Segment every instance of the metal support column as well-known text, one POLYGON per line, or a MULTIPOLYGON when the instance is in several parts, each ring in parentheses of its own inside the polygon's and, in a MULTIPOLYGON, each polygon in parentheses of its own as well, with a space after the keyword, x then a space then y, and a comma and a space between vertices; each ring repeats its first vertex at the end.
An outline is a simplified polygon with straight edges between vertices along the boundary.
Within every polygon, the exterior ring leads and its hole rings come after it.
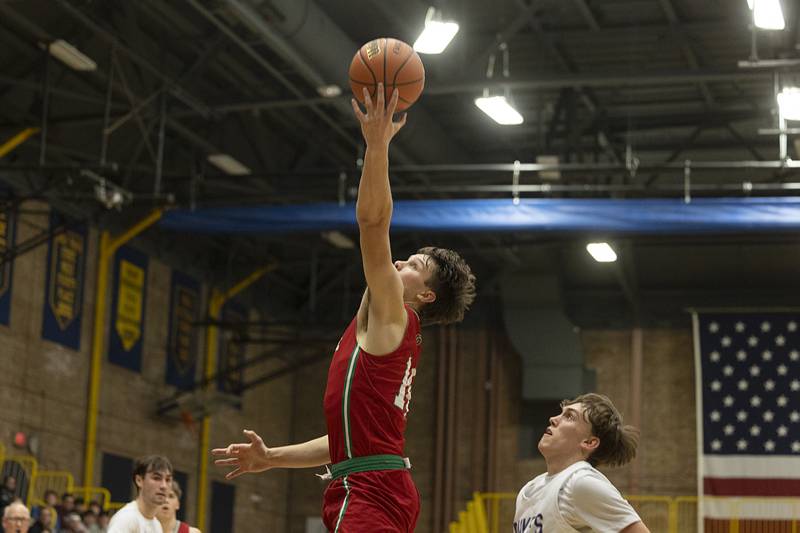
MULTIPOLYGON (((197 505, 197 523, 201 529, 207 529, 206 518, 207 496, 210 430, 211 416, 205 416, 202 421, 201 440, 198 458, 197 505)), ((212 289, 208 313, 210 321, 219 321, 224 304, 269 272, 275 269, 277 265, 273 263, 258 269, 229 289, 224 293, 216 289, 212 289)), ((211 388, 215 386, 213 378, 215 374, 218 343, 218 326, 211 324, 207 329, 205 350, 206 356, 204 374, 206 381, 206 388, 211 388)))
POLYGON ((94 464, 96 449, 97 422, 100 390, 102 356, 104 344, 105 322, 108 286, 109 268, 114 254, 121 246, 135 237, 158 221, 162 215, 162 209, 157 209, 118 237, 112 239, 109 231, 101 231, 98 255, 97 280, 94 309, 92 349, 90 368, 89 395, 87 404, 86 433, 84 464, 83 485, 88 486, 94 486, 94 464))

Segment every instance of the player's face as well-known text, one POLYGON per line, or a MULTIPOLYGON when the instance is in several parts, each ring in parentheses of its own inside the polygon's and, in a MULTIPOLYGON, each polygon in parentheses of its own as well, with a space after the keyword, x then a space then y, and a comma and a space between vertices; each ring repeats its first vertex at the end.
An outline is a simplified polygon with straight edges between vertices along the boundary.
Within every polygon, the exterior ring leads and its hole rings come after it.
POLYGON ((427 285, 427 282, 433 273, 435 265, 431 257, 425 254, 413 254, 405 261, 401 260, 395 261, 394 265, 400 275, 404 288, 404 293, 403 297, 405 302, 418 302, 420 295, 423 299, 422 303, 427 303, 433 292, 427 285))
POLYGON ((179 499, 174 491, 170 489, 167 492, 165 502, 157 508, 157 518, 160 520, 168 520, 174 518, 178 509, 179 509, 180 505, 179 499))
POLYGON ((588 439, 592 438, 591 425, 584 417, 584 409, 582 403, 575 403, 563 407, 560 414, 549 419, 549 425, 539 442, 538 447, 541 453, 546 457, 550 455, 560 455, 583 454, 583 445, 588 439))
POLYGON ((172 482, 172 475, 167 471, 150 471, 143 477, 137 475, 136 482, 140 489, 140 494, 142 498, 147 504, 157 506, 164 504, 172 482))

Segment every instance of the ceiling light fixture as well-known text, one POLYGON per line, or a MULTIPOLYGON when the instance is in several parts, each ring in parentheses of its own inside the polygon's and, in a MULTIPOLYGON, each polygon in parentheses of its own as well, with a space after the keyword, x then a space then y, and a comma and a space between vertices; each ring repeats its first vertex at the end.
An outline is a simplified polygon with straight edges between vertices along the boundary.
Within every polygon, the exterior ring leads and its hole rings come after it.
POLYGON ((79 71, 92 71, 96 70, 97 66, 96 62, 84 54, 79 50, 66 41, 60 39, 48 44, 42 44, 42 47, 47 49, 51 55, 74 70, 79 71))
POLYGON ((748 0, 748 5, 753 14, 755 26, 762 29, 773 30, 783 30, 785 27, 785 21, 781 6, 780 0, 748 0))
POLYGON ((333 84, 326 85, 322 85, 317 87, 317 91, 320 96, 326 98, 334 98, 340 96, 342 92, 341 88, 337 85, 333 84))
POLYGON ((475 105, 499 124, 504 125, 517 125, 522 124, 524 120, 522 116, 509 102, 505 96, 482 96, 474 100, 475 105))
POLYGON ((413 47, 416 52, 424 54, 438 54, 442 53, 452 40, 459 30, 459 25, 452 21, 442 21, 440 12, 433 7, 429 7, 425 18, 424 29, 414 43, 413 47))
POLYGON ((596 242, 587 244, 586 248, 590 255, 598 262, 604 263, 611 262, 615 262, 617 259, 617 255, 611 246, 605 242, 596 242))
POLYGON ((321 237, 329 243, 334 246, 341 249, 353 249, 355 245, 354 241, 349 237, 343 233, 337 230, 322 232, 321 237))
POLYGON ((227 174, 239 176, 242 175, 247 175, 251 174, 251 169, 247 167, 228 154, 217 153, 219 154, 212 154, 208 155, 208 161, 227 174))
POLYGON ((777 100, 781 117, 786 120, 800 120, 800 88, 794 87, 790 87, 788 88, 784 88, 777 96, 777 100))

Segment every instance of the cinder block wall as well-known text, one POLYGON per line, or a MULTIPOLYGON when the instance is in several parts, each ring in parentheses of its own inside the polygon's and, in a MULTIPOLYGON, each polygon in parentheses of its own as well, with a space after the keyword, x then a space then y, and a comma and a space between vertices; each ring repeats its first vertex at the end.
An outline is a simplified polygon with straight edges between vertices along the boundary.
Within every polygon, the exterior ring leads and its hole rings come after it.
MULTIPOLYGON (((96 274, 97 232, 93 228, 89 234, 84 283, 81 349, 77 352, 41 339, 42 319, 45 296, 47 245, 43 245, 17 258, 14 264, 10 327, 0 326, 0 438, 9 454, 20 453, 11 446, 13 432, 22 430, 39 437, 39 468, 72 471, 78 484, 82 483, 92 326, 96 274)), ((165 421, 155 416, 157 400, 172 394, 175 388, 165 385, 166 353, 171 267, 152 255, 148 262, 146 320, 141 374, 103 361, 94 484, 100 484, 102 452, 135 458, 151 452, 169 456, 177 469, 189 474, 186 515, 193 522, 196 516, 199 439, 179 423, 165 421)), ((211 446, 221 446, 242 439, 242 428, 260 429, 276 441, 288 442, 292 416, 292 377, 283 377, 245 393, 241 410, 227 410, 212 419, 211 446)), ((234 531, 243 533, 286 530, 287 472, 274 472, 269 475, 249 476, 236 481, 236 501, 234 513, 234 531)), ((44 205, 27 203, 24 210, 45 210, 44 214, 22 214, 18 221, 16 242, 21 242, 48 229, 49 219, 44 205)), ((273 361, 247 369, 246 381, 280 364, 273 361)), ((224 481, 224 471, 210 466, 210 480, 224 481)), ((198 338, 199 362, 204 361, 204 333, 202 329, 198 338)))
MULTIPOLYGON (((81 482, 96 264, 97 233, 92 229, 89 236, 83 300, 83 327, 80 353, 41 339, 47 247, 43 245, 15 259, 11 327, 0 326, 0 439, 9 448, 13 431, 22 430, 40 436, 39 464, 44 468, 71 470, 81 482)), ((482 331, 480 326, 458 328, 456 434, 459 444, 456 450, 453 513, 463 508, 475 490, 513 492, 545 468, 542 459, 519 460, 520 359, 503 339, 503 332, 482 331), (494 456, 484 461, 480 438, 475 438, 477 397, 486 392, 486 378, 476 364, 483 334, 498 337, 497 376, 490 386, 495 389, 497 431, 494 456), (493 469, 493 486, 481 486, 482 470, 493 469)), ((103 361, 95 482, 100 482, 100 452, 108 452, 131 457, 157 452, 171 457, 177 469, 189 473, 187 516, 192 520, 196 517, 198 440, 179 424, 165 422, 154 417, 156 400, 174 392, 164 382, 169 299, 170 266, 152 256, 149 261, 143 363, 141 375, 103 361)), ((623 492, 638 485, 640 493, 691 494, 695 491, 695 420, 692 341, 689 329, 643 331, 643 387, 641 413, 642 438, 638 463, 638 480, 632 467, 606 472, 623 492)), ((269 447, 300 442, 325 434, 322 404, 328 359, 245 392, 242 410, 227 410, 212 419, 211 447, 242 440, 242 428, 258 430, 269 447)), ((305 518, 319 516, 324 485, 311 470, 285 470, 244 477, 236 481, 235 532, 244 533, 268 531, 305 532, 305 518)), ((413 461, 413 475, 423 501, 418 532, 432 533, 436 433, 439 330, 433 327, 424 331, 424 351, 414 383, 406 451, 413 461)), ((597 371, 597 390, 610 396, 626 416, 631 412, 631 331, 582 331, 587 364, 597 371)), ((48 229, 47 215, 25 214, 18 221, 17 243, 48 229)), ((284 365, 274 358, 245 371, 246 380, 284 365)), ((210 466, 210 480, 223 481, 223 471, 210 466)), ((198 346, 203 360, 205 335, 201 333, 198 346)), ((266 347, 250 347, 249 356, 266 347)))

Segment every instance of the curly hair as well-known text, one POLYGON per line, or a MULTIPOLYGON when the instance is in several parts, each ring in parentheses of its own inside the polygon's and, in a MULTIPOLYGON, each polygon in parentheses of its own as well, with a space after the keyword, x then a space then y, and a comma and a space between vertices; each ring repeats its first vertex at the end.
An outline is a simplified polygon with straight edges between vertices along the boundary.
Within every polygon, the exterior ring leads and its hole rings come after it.
POLYGON ((459 254, 452 250, 436 247, 423 247, 416 252, 428 256, 433 263, 435 267, 427 284, 436 294, 436 299, 432 302, 423 306, 419 313, 423 325, 456 323, 462 321, 466 311, 475 299, 476 293, 475 287, 476 279, 469 266, 459 254))
POLYGON ((569 400, 561 401, 561 407, 577 403, 581 403, 583 407, 583 415, 585 419, 591 426, 592 434, 598 438, 600 443, 597 449, 586 459, 592 466, 607 465, 612 467, 625 465, 635 458, 639 439, 639 432, 635 427, 623 424, 622 416, 609 398, 603 395, 594 393, 588 393, 569 400))

